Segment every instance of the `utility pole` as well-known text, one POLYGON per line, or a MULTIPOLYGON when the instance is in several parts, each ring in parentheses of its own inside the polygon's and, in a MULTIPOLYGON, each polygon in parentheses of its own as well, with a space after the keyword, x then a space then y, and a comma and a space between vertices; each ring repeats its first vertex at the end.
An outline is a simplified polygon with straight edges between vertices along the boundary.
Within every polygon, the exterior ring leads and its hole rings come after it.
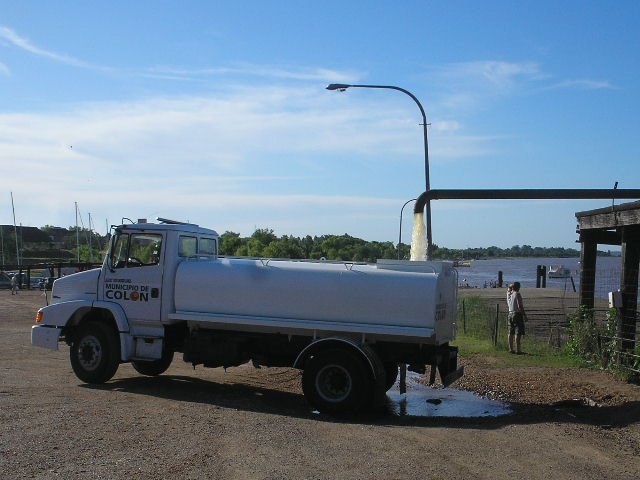
POLYGON ((75 218, 76 216, 75 223, 76 232, 77 252, 77 263, 80 263, 80 236, 78 226, 78 207, 77 202, 74 202, 75 206, 75 218))
POLYGON ((4 269, 5 264, 4 245, 4 230, 2 226, 0 226, 0 239, 2 262, 2 266, 4 269))
POLYGON ((89 259, 90 263, 93 263, 92 246, 92 229, 91 218, 91 214, 89 211, 88 215, 89 237, 89 259))
POLYGON ((21 265, 20 260, 19 250, 18 243, 18 235, 17 230, 15 213, 14 200, 12 192, 10 192, 11 196, 12 209, 13 215, 14 233, 15 237, 16 253, 16 260, 19 267, 21 265))

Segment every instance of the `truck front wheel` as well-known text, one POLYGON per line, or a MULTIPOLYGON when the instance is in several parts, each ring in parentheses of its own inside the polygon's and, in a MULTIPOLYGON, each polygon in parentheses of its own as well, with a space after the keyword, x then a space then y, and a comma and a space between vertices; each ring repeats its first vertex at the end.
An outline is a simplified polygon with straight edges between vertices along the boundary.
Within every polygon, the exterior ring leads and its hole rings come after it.
POLYGON ((84 382, 94 384, 101 384, 111 379, 116 372, 120 361, 120 345, 117 333, 111 326, 99 321, 86 321, 79 326, 75 333, 70 351, 70 359, 72 367, 77 377, 84 382))
POLYGON ((131 361, 133 368, 142 375, 153 376, 160 375, 166 371, 172 363, 174 352, 170 351, 163 351, 162 358, 154 361, 131 361))
POLYGON ((329 349, 318 353, 309 359, 305 366, 302 379, 302 384, 304 395, 313 406, 323 413, 334 413, 359 410, 369 404, 373 397, 373 380, 363 360, 357 353, 342 349, 329 349))

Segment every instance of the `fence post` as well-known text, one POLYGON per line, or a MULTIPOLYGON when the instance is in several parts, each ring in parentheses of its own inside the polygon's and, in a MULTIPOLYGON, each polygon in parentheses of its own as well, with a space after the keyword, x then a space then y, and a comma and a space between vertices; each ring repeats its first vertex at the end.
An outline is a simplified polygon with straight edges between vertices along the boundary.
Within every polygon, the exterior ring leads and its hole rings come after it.
POLYGON ((498 336, 499 316, 500 305, 498 302, 496 305, 496 311, 494 327, 494 331, 493 344, 495 348, 497 345, 498 336))
POLYGON ((463 298, 462 305, 463 324, 463 331, 465 335, 467 332, 466 312, 465 303, 465 302, 463 298))

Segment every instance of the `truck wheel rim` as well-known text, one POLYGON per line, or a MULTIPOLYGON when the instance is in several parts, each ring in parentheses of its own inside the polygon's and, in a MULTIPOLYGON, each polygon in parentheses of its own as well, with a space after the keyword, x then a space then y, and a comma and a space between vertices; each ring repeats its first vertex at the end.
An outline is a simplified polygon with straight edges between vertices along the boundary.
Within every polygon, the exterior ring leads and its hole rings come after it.
POLYGON ((339 365, 327 365, 320 370, 316 377, 316 390, 320 397, 327 402, 336 403, 345 400, 350 394, 352 387, 352 381, 351 376, 345 368, 339 365))
POLYGON ((78 348, 78 360, 83 369, 89 371, 95 370, 100 363, 102 356, 102 349, 99 340, 94 336, 86 336, 81 339, 78 348))

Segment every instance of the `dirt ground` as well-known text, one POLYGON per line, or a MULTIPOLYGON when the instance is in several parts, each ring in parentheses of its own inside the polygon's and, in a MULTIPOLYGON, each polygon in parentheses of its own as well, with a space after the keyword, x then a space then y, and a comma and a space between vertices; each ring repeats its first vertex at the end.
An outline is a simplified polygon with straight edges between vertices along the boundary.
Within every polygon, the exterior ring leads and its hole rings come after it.
POLYGON ((456 386, 511 403, 513 414, 498 417, 458 418, 396 416, 386 412, 346 417, 335 417, 313 413, 301 393, 299 372, 291 369, 194 369, 177 358, 166 374, 156 378, 142 377, 128 364, 122 365, 113 380, 100 387, 85 386, 72 374, 66 345, 56 352, 30 346, 30 328, 35 310, 45 302, 41 292, 23 292, 13 297, 8 290, 0 290, 0 478, 74 479, 95 478, 122 479, 182 478, 187 479, 393 479, 446 479, 457 478, 490 479, 544 478, 563 479, 636 479, 640 477, 640 387, 618 382, 606 373, 580 369, 494 368, 476 359, 465 359, 466 375, 456 386))

